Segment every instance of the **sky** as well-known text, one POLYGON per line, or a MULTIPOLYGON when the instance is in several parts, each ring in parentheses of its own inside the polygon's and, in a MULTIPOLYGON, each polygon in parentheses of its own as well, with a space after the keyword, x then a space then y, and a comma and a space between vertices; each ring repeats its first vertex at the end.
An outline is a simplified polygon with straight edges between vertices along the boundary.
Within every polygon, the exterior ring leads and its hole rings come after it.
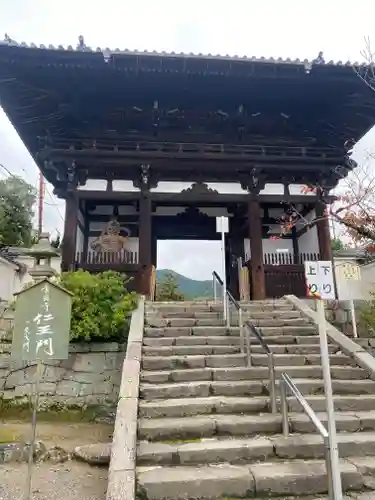
MULTIPOLYGON (((364 37, 370 37, 375 43, 374 0, 340 0, 265 0, 261 2, 253 0, 191 0, 183 3, 176 0, 105 0, 10 0, 0 0, 0 40, 5 33, 18 42, 76 46, 79 35, 83 34, 86 44, 93 47, 202 53, 309 59, 314 59, 322 50, 326 60, 362 61, 361 52, 365 47, 364 37)), ((172 269, 194 279, 210 279, 213 269, 221 270, 220 242, 185 242, 158 242, 158 267, 172 269)), ((38 180, 38 169, 0 107, 0 162, 14 174, 22 176, 30 183, 37 186, 38 180)), ((63 232, 64 202, 52 196, 52 186, 47 186, 45 202, 44 229, 54 234, 63 232)), ((356 159, 362 161, 368 154, 375 153, 375 129, 357 145, 356 159)), ((0 167, 0 177, 7 175, 0 167)))

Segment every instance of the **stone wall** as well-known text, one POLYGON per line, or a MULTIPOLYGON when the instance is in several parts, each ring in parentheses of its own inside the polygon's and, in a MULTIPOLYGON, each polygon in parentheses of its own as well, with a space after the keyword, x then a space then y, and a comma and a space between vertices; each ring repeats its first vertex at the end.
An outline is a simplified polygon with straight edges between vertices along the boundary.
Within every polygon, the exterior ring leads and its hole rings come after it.
MULTIPOLYGON (((42 407, 67 407, 116 406, 121 379, 121 372, 126 346, 116 343, 92 343, 90 344, 71 344, 69 359, 60 361, 50 361, 43 364, 40 385, 40 402, 42 407)), ((6 315, 0 319, 0 401, 17 404, 28 403, 30 399, 30 393, 36 371, 36 365, 11 360, 11 339, 12 315, 6 315)))
MULTIPOLYGON (((331 301, 326 303, 326 319, 341 331, 350 337, 353 336, 353 328, 349 301, 331 301)), ((354 301, 355 306, 357 330, 359 337, 366 338, 374 336, 368 329, 362 320, 360 312, 365 301, 359 300, 354 301)), ((303 299, 312 309, 316 310, 316 304, 315 300, 309 299, 303 299)))

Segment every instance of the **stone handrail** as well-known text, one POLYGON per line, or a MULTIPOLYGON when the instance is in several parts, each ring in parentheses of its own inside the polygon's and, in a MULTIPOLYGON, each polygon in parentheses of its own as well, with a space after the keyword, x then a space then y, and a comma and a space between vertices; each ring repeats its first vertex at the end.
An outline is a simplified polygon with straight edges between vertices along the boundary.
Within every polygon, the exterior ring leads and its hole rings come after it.
POLYGON ((144 324, 144 316, 145 298, 140 296, 137 309, 132 314, 126 354, 123 365, 121 383, 111 450, 106 500, 135 500, 136 479, 135 475, 136 459, 137 424, 139 385, 142 347, 144 324))
MULTIPOLYGON (((330 340, 340 347, 341 351, 354 359, 360 367, 369 372, 371 379, 375 380, 375 358, 361 346, 349 338, 326 320, 327 335, 330 340)), ((284 298, 298 310, 308 319, 318 327, 318 313, 309 307, 305 302, 293 295, 286 295, 284 298)))

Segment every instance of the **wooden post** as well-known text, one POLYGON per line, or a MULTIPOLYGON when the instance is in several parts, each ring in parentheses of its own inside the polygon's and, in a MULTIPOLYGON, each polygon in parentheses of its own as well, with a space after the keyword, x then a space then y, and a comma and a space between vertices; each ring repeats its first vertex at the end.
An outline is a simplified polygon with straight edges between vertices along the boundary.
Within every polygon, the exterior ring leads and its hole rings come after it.
POLYGON ((76 238, 78 218, 78 200, 76 191, 72 190, 67 192, 66 200, 65 215, 64 231, 62 247, 62 259, 61 268, 63 272, 74 270, 76 247, 76 238))
POLYGON ((297 231, 295 226, 294 225, 291 231, 292 235, 293 255, 293 263, 295 264, 299 264, 299 247, 297 231))
POLYGON ((139 292, 142 293, 148 297, 150 294, 150 285, 152 261, 152 210, 150 197, 145 192, 141 197, 139 203, 139 262, 141 270, 140 288, 139 292))
POLYGON ((323 201, 318 201, 316 205, 317 231, 319 247, 320 260, 328 261, 332 261, 333 256, 331 239, 329 226, 329 222, 328 217, 325 216, 326 206, 323 201))
POLYGON ((251 198, 249 202, 248 209, 249 235, 251 256, 250 263, 252 300, 261 300, 266 298, 265 281, 263 258, 262 233, 262 216, 259 202, 257 198, 251 198))

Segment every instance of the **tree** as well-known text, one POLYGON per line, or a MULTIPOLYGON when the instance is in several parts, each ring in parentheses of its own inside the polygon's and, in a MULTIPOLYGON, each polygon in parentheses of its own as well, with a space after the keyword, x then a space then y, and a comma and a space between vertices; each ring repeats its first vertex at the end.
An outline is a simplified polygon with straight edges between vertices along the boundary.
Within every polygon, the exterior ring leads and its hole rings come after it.
POLYGON ((33 233, 32 221, 33 217, 33 207, 36 200, 36 190, 21 178, 12 176, 0 181, 0 245, 5 246, 24 246, 28 247, 31 245, 33 233))
POLYGON ((341 226, 345 234, 353 241, 366 245, 375 243, 375 178, 369 161, 366 165, 355 167, 349 174, 346 168, 337 167, 337 173, 341 173, 341 179, 337 188, 327 198, 327 193, 323 186, 303 186, 301 190, 302 194, 312 193, 316 195, 325 208, 321 216, 308 219, 299 211, 296 205, 290 204, 279 221, 281 228, 281 236, 289 233, 294 226, 310 228, 317 224, 321 219, 327 219, 334 224, 341 226))
POLYGON ((341 239, 337 238, 333 238, 331 242, 333 252, 334 251, 338 251, 344 249, 344 244, 341 239))
POLYGON ((168 272, 161 281, 157 283, 156 288, 156 301, 184 301, 184 295, 178 291, 178 284, 172 272, 168 272))

